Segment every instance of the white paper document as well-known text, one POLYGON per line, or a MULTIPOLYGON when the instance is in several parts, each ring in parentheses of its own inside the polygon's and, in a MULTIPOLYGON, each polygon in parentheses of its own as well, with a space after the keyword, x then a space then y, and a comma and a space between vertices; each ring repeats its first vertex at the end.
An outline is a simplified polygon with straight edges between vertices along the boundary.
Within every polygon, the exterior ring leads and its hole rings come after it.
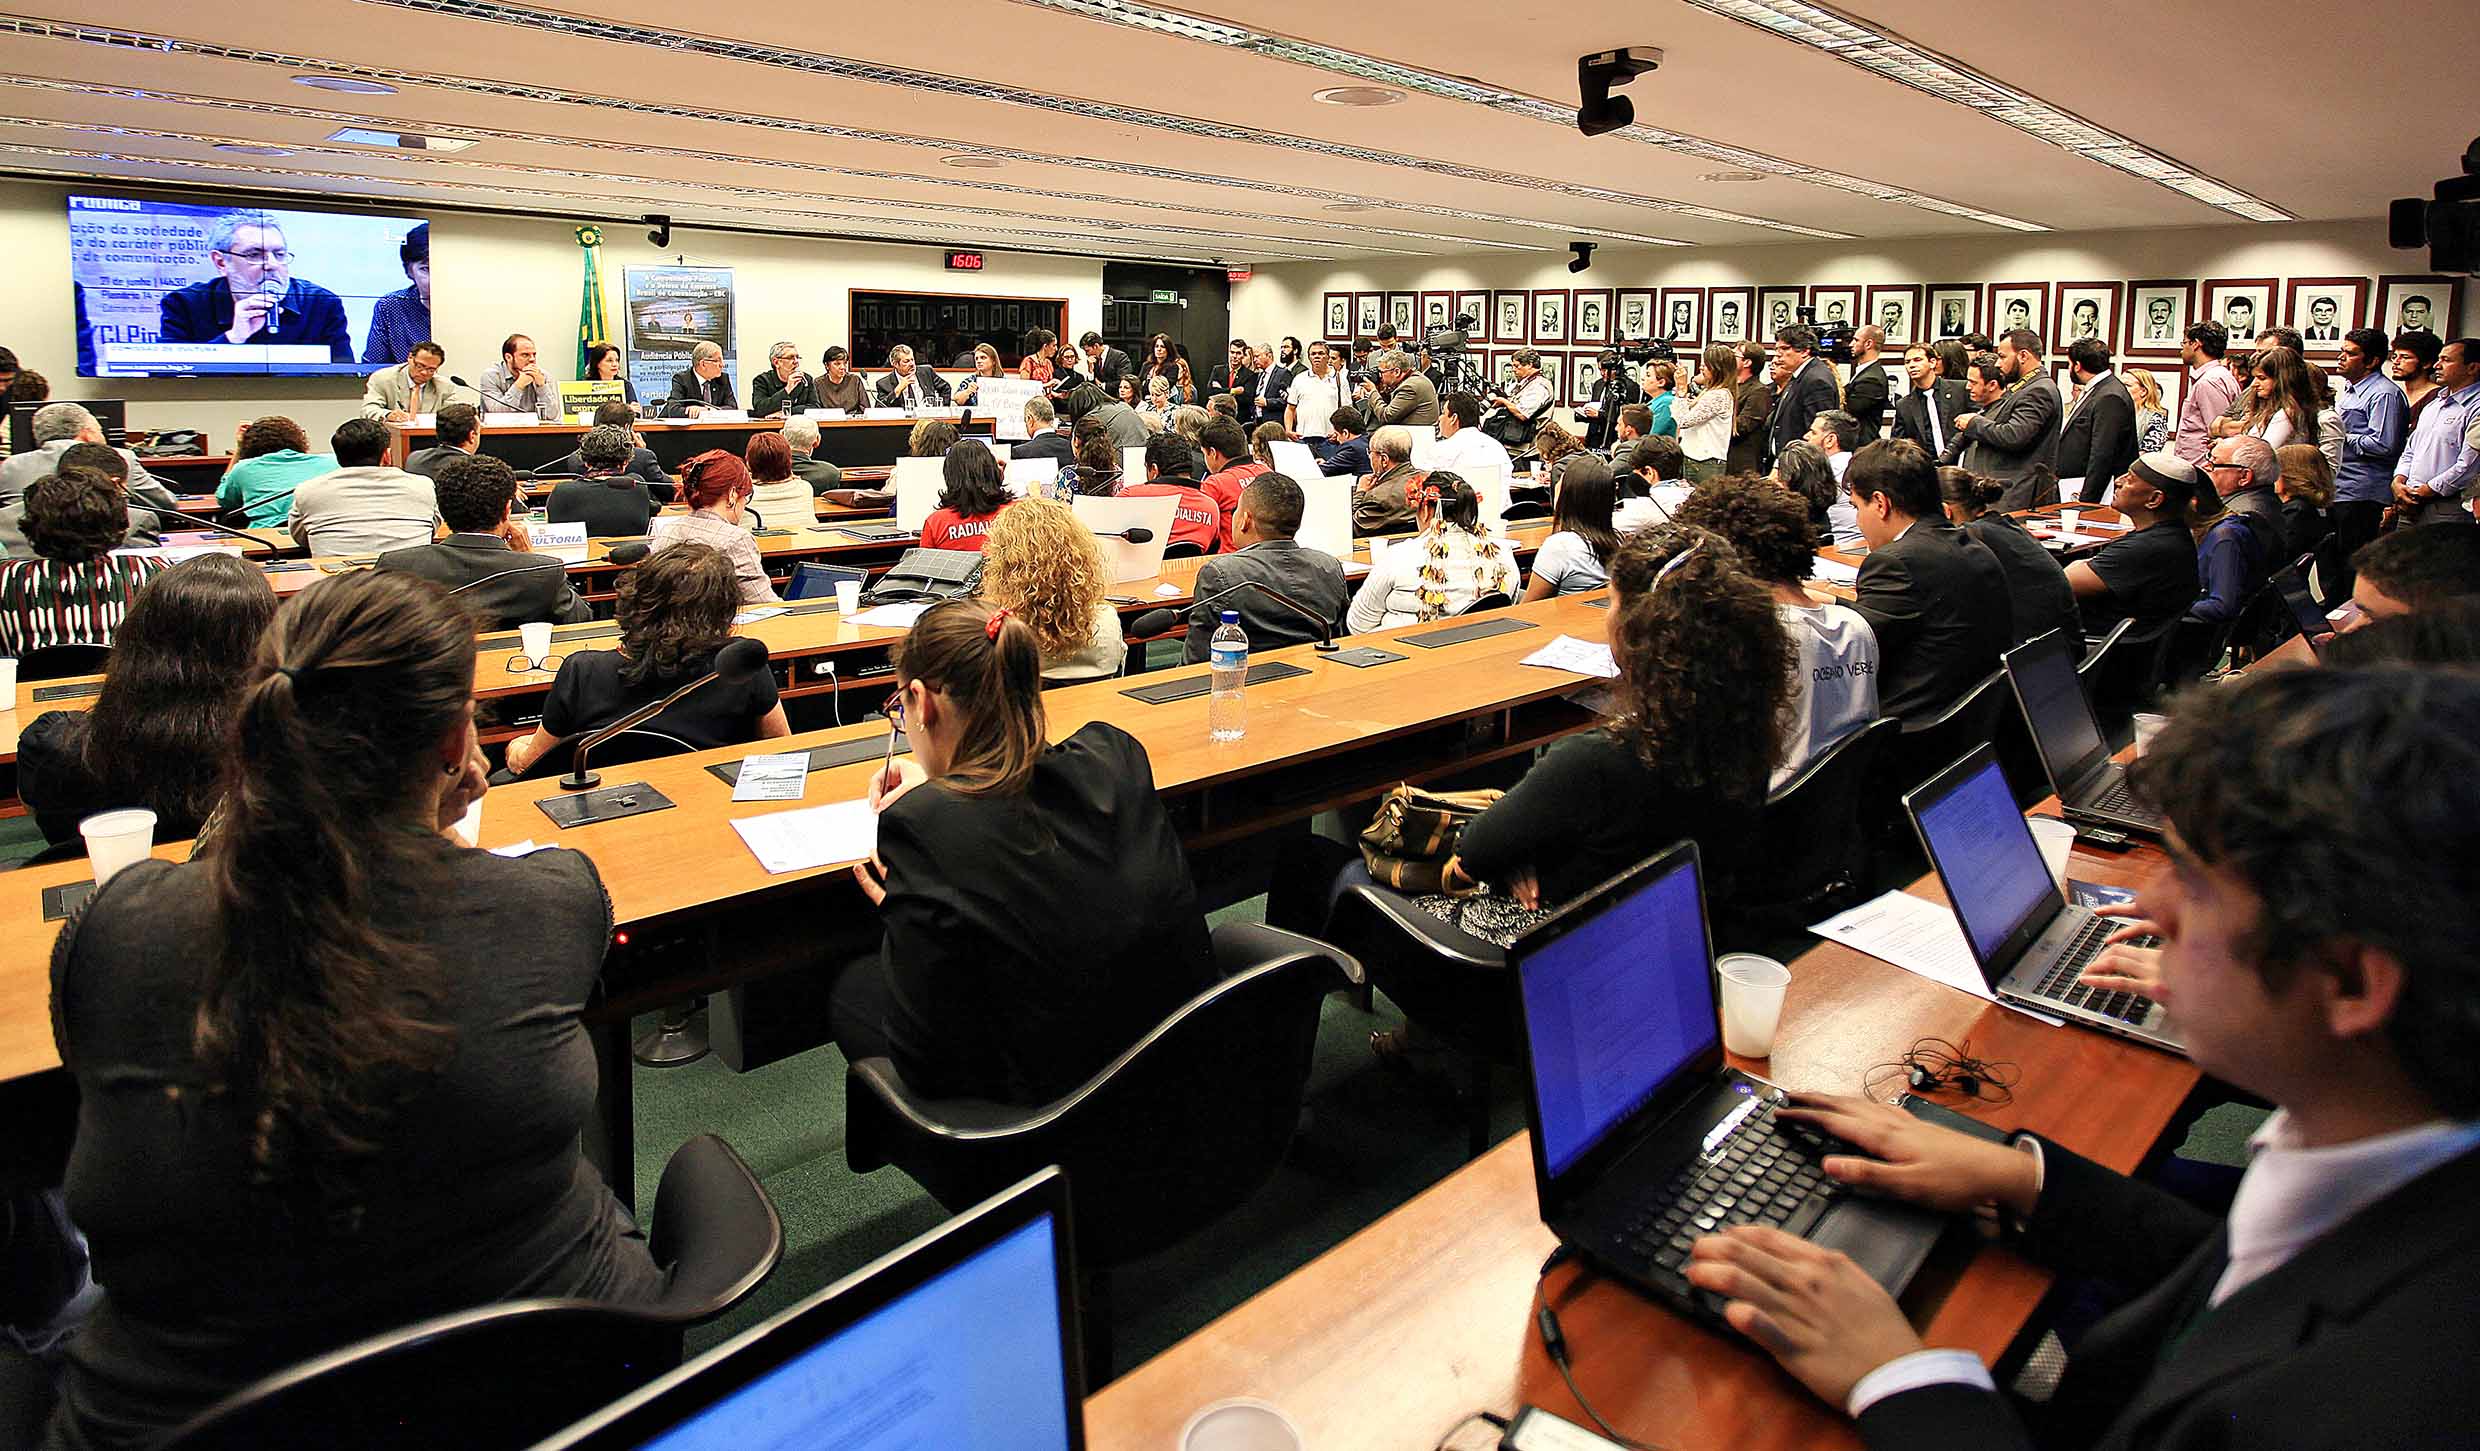
POLYGON ((788 613, 785 607, 768 606, 745 609, 736 614, 731 622, 736 625, 746 625, 788 613))
POLYGON ((1561 635, 1522 660, 1525 665, 1546 667, 1604 679, 1615 678, 1620 674, 1607 643, 1588 641, 1565 635, 1561 635))
MULTIPOLYGON (((1992 1002, 1999 1001, 1986 982, 1954 913, 1946 906, 1896 889, 1810 927, 1812 932, 1949 987, 1992 1002)), ((2053 1025, 2063 1020, 2008 1004, 2001 1004, 2053 1025)))
POLYGON ((539 844, 529 840, 488 849, 492 855, 510 858, 520 858, 548 848, 547 844, 539 844))
POLYGON ((908 630, 935 601, 880 605, 853 616, 852 623, 908 630))
POLYGON ((808 776, 809 752, 752 755, 741 760, 732 798, 736 801, 766 801, 799 800, 804 796, 808 776))
POLYGON ((1812 562, 1813 577, 1822 582, 1848 586, 1856 584, 1859 572, 1859 567, 1819 555, 1812 562))
POLYGON ((867 860, 875 848, 876 815, 866 798, 733 820, 732 824, 763 868, 771 874, 867 860))

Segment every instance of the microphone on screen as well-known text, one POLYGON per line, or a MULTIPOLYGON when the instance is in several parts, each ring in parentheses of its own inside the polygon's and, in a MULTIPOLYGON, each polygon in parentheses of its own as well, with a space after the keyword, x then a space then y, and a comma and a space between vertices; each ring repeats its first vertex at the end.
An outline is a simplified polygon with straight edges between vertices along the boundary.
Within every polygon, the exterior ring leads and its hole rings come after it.
POLYGON ((1139 545, 1151 542, 1155 536, 1151 530, 1142 526, 1131 526, 1125 529, 1108 531, 1100 530, 1094 531, 1097 538, 1121 539, 1128 543, 1139 545))
POLYGON ((264 330, 267 338, 272 341, 279 337, 282 296, 290 289, 285 285, 270 286, 274 279, 262 279, 259 290, 262 295, 275 299, 278 305, 268 312, 265 319, 264 330))

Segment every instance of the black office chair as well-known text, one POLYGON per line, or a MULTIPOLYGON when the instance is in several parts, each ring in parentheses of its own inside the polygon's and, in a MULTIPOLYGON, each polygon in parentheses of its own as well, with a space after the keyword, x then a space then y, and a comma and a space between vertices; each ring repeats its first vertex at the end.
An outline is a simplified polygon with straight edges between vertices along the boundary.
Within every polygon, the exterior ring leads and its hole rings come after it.
POLYGON ((1183 540, 1169 543, 1166 547, 1163 556, 1166 560, 1203 557, 1205 549, 1195 541, 1183 540))
POLYGON ((1348 887, 1332 904, 1322 936, 1360 961, 1370 984, 1383 990, 1409 1020, 1462 1058, 1462 1095, 1469 1157, 1478 1157, 1488 1146, 1491 1069, 1515 1063, 1515 1025, 1507 983, 1505 950, 1447 924, 1402 895, 1375 885, 1348 887))
POLYGON ((1501 517, 1503 522, 1519 522, 1534 521, 1553 517, 1553 507, 1551 503, 1537 499, 1513 500, 1503 511, 1501 517))
POLYGON ((2088 693, 2107 739, 2115 743, 2124 739, 2131 727, 2132 715, 2150 706, 2166 666, 2166 659, 2182 616, 2174 615, 2148 625, 2125 621, 2125 629, 2116 629, 2088 656, 2082 671, 2088 693))
POLYGON ((1883 766, 1868 790, 1871 799, 1867 811, 1882 850, 1877 862, 1879 870, 1900 872, 1899 880, 1910 880, 1917 853, 1915 838, 1901 798, 1975 747, 1993 740, 1998 708, 2008 692, 2003 669, 1986 676, 1932 719, 1905 726, 1884 748, 1883 766))
POLYGON ((1327 944, 1262 925, 1232 923, 1213 932, 1213 951, 1225 979, 1197 995, 1077 1089, 1055 1102, 1035 1108, 968 1099, 930 1100, 910 1090, 889 1058, 862 1059, 848 1068, 846 1160, 856 1173, 898 1166, 950 1210, 963 1209, 1046 1164, 1065 1166, 1076 1197, 1077 1260, 1086 1280, 1088 1374, 1096 1385, 1108 1379, 1110 1360, 1109 1270, 1174 1244, 1240 1204, 1275 1172, 1297 1132, 1321 1007, 1326 995, 1360 976, 1357 964, 1327 944))
POLYGON ((1454 612, 1459 616, 1473 614, 1510 607, 1515 601, 1514 596, 1504 591, 1492 591, 1478 596, 1461 610, 1454 612))
POLYGON ((1797 774, 1769 793, 1759 821, 1755 868, 1744 874, 1729 908, 1717 912, 1717 936, 1724 940, 1764 939, 1760 948, 1784 946, 1775 939, 1788 936, 1795 952, 1806 925, 1849 905, 1867 878, 1867 841, 1862 810, 1863 797, 1883 755, 1901 730, 1900 722, 1886 716, 1852 730, 1810 760, 1797 774))
POLYGON ((109 644, 69 643, 35 648, 20 656, 18 672, 21 682, 38 682, 102 673, 107 667, 111 652, 109 644))
POLYGON ((270 1451, 351 1446, 367 1451, 407 1451, 453 1445, 477 1451, 525 1448, 679 1364, 684 1330, 727 1313, 768 1277, 783 1253, 782 1220, 753 1171, 722 1138, 700 1134, 673 1153, 662 1176, 654 1207, 650 1249, 669 1279, 661 1298, 635 1305, 559 1299, 508 1301, 445 1314, 367 1339, 276 1373, 227 1397, 179 1430, 160 1451, 270 1451))

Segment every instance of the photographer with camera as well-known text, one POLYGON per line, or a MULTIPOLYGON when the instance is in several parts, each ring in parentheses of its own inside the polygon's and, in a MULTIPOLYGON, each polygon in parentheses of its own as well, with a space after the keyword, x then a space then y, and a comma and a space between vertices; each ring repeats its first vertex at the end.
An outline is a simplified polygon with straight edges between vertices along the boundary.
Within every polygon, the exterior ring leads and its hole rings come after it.
POLYGON ((1439 413, 1439 396, 1434 382, 1416 370, 1411 356, 1397 348, 1389 348, 1372 357, 1373 378, 1358 380, 1354 395, 1374 429, 1392 425, 1435 426, 1439 413))
POLYGON ((1493 389, 1484 400, 1491 408, 1482 425, 1483 431, 1514 451, 1529 447, 1539 424, 1555 405, 1551 384, 1541 369, 1541 354, 1533 348, 1518 349, 1509 361, 1516 381, 1511 389, 1493 389))
MULTIPOLYGON (((1586 448, 1602 454, 1610 449, 1620 408, 1643 401, 1644 391, 1626 372, 1619 349, 1604 349, 1599 356, 1599 377, 1586 402, 1576 409, 1577 416, 1587 422, 1586 448)), ((1650 359, 1656 350, 1649 348, 1633 348, 1630 352, 1644 352, 1650 359)), ((1660 352, 1670 352, 1666 346, 1660 352)))

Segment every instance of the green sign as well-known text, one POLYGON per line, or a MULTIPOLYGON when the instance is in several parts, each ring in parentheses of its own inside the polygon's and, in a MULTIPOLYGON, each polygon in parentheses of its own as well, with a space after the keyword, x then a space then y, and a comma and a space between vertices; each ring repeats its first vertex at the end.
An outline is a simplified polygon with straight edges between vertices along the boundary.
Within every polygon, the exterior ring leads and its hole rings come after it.
POLYGON ((1153 289, 1150 294, 1150 299, 1151 304, 1177 305, 1180 301, 1180 295, 1176 290, 1166 289, 1153 289))

